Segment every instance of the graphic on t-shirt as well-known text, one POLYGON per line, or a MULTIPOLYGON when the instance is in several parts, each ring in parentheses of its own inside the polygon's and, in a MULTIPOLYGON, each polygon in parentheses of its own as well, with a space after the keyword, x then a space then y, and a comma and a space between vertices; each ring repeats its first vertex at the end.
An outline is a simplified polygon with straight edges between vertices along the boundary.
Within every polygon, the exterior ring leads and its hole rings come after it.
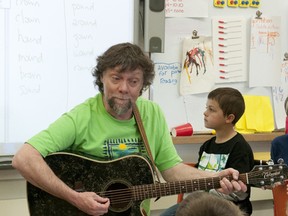
POLYGON ((146 153, 145 146, 144 148, 143 142, 141 138, 121 138, 118 139, 114 138, 116 139, 109 139, 104 142, 104 156, 105 154, 108 159, 115 159, 120 158, 127 155, 140 153, 141 154, 146 153))
POLYGON ((205 150, 202 154, 198 167, 198 169, 215 172, 221 171, 221 170, 225 169, 226 164, 229 157, 229 154, 212 154, 206 153, 205 150))

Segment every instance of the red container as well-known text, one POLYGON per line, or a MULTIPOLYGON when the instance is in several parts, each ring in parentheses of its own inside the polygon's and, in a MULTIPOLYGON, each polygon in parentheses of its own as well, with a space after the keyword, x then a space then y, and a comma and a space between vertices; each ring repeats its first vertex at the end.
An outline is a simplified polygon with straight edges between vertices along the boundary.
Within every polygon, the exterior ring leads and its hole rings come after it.
POLYGON ((173 137, 180 136, 191 136, 193 133, 193 128, 191 124, 189 123, 185 123, 187 124, 180 125, 176 127, 172 128, 171 132, 173 137))

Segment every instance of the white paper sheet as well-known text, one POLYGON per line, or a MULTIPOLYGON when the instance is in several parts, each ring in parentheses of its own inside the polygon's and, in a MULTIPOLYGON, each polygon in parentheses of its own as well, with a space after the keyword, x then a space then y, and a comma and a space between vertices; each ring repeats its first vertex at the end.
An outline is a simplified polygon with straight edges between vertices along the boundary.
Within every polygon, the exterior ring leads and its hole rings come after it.
POLYGON ((281 81, 280 85, 272 87, 273 94, 273 98, 274 114, 275 118, 276 128, 280 129, 281 128, 285 128, 286 114, 284 107, 284 104, 285 100, 288 96, 288 60, 283 60, 281 67, 281 81))
POLYGON ((191 37, 183 39, 182 52, 182 64, 180 84, 180 91, 181 95, 195 94, 208 92, 212 90, 214 86, 215 81, 213 59, 212 46, 212 42, 211 37, 200 37, 197 39, 192 39, 191 37))
POLYGON ((263 17, 259 19, 255 18, 251 18, 251 26, 250 49, 250 58, 249 81, 249 87, 264 86, 268 87, 271 86, 278 86, 280 83, 281 61, 281 16, 274 16, 272 17, 263 17), (261 79, 258 78, 261 77, 261 79))

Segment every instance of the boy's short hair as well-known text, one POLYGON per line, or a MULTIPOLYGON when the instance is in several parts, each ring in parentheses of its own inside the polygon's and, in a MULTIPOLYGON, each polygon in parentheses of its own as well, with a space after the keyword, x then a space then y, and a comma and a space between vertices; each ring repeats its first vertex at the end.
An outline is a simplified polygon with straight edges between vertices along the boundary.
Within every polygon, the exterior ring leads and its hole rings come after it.
POLYGON ((245 216, 244 212, 241 211, 239 207, 232 202, 228 200, 222 198, 208 193, 209 192, 197 191, 188 195, 180 204, 177 210, 175 215, 178 216, 207 216, 205 215, 214 216, 245 216))
POLYGON ((208 95, 208 99, 211 99, 217 101, 220 107, 223 112, 224 116, 229 116, 227 115, 232 114, 236 117, 235 118, 232 123, 234 126, 243 114, 245 110, 245 104, 244 99, 241 93, 236 89, 229 87, 221 87, 211 91, 208 95))

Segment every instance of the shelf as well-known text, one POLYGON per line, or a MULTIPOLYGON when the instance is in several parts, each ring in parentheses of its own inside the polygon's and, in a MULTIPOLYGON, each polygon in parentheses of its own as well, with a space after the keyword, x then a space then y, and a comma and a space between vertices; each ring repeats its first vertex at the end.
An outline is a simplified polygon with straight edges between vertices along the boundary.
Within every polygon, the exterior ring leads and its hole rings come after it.
POLYGON ((13 156, 11 155, 4 156, 0 155, 0 170, 8 169, 12 169, 12 160, 13 156))
MULTIPOLYGON (((176 144, 201 144, 215 135, 209 134, 195 134, 191 136, 176 137, 172 137, 173 143, 176 144)), ((247 142, 271 142, 275 137, 280 136, 285 134, 284 131, 279 131, 281 132, 262 133, 248 134, 243 134, 243 135, 247 142)))

